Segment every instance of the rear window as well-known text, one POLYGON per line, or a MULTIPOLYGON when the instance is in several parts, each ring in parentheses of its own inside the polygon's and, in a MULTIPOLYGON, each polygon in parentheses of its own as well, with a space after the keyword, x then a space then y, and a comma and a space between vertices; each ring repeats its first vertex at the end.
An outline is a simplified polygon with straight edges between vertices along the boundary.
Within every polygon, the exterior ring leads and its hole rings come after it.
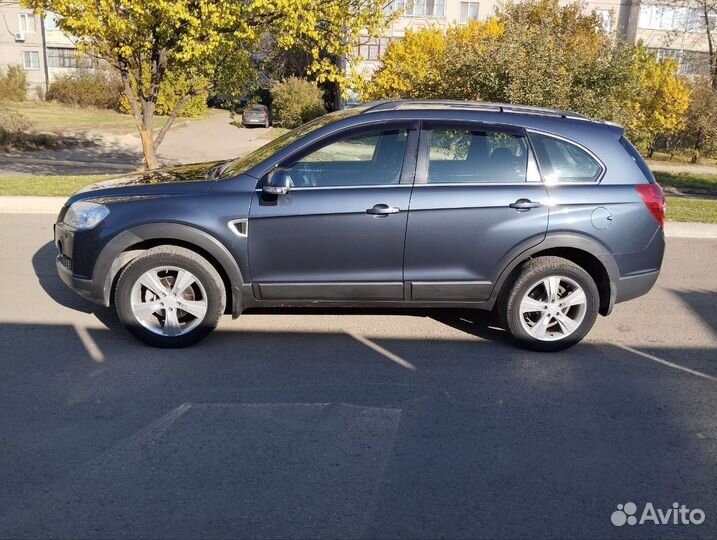
POLYGON ((252 111, 263 112, 264 108, 264 106, 262 105, 253 105, 251 108, 252 111))
POLYGON ((587 152, 575 144, 553 137, 536 133, 529 133, 538 159, 544 179, 547 184, 596 182, 602 174, 602 166, 587 152))
POLYGON ((656 179, 644 160, 635 147, 623 136, 618 140, 622 146, 628 153, 635 162, 647 180, 651 183, 655 183, 656 179))

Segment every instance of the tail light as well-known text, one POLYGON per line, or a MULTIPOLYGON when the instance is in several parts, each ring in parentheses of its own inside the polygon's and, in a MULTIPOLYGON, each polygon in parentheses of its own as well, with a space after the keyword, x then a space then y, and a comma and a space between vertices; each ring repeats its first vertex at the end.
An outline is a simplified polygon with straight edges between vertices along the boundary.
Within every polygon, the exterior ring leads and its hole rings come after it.
POLYGON ((659 225, 660 227, 664 227, 666 206, 665 203, 665 196, 660 186, 656 183, 650 184, 640 184, 635 186, 644 203, 659 225))

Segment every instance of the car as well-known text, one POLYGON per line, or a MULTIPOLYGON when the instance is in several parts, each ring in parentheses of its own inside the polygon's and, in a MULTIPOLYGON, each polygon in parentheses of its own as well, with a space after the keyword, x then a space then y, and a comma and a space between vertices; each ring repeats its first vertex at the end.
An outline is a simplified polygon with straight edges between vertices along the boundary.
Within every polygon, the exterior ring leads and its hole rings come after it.
POLYGON ((314 307, 333 308, 456 308, 493 310, 518 344, 536 351, 558 351, 576 344, 589 332, 598 314, 607 316, 616 304, 647 294, 658 277, 664 253, 665 202, 662 190, 620 126, 559 110, 503 104, 398 100, 373 103, 325 115, 283 135, 241 159, 151 171, 94 184, 69 198, 56 222, 57 269, 62 280, 80 294, 107 307, 113 304, 122 323, 133 335, 151 346, 186 347, 209 335, 224 313, 236 317, 250 308, 314 307))
POLYGON ((266 105, 258 104, 251 105, 247 105, 242 114, 242 126, 262 126, 266 128, 271 127, 271 121, 269 109, 266 105))

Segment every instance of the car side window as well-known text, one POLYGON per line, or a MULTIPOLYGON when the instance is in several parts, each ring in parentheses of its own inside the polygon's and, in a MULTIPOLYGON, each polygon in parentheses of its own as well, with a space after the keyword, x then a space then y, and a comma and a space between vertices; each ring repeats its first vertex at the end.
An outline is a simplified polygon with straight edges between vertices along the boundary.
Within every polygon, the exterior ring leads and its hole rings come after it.
POLYGON ((578 146, 569 142, 546 135, 531 132, 530 136, 546 183, 550 184, 578 182, 596 182, 602 172, 602 166, 587 152, 578 146))
POLYGON ((427 183, 487 183, 502 182, 513 183, 526 181, 528 158, 528 146, 524 136, 498 131, 462 129, 433 129, 428 132, 430 136, 427 183))
POLYGON ((408 134, 408 129, 392 129, 365 132, 344 137, 312 151, 290 164, 286 168, 296 187, 324 187, 398 184, 400 180, 408 134))

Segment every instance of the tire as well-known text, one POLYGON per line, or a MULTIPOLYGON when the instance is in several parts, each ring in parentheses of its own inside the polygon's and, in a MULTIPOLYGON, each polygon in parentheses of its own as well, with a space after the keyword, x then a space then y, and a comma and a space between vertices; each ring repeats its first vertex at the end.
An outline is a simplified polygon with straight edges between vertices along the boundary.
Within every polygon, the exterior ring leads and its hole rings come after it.
POLYGON ((498 303, 500 317, 506 328, 522 347, 539 352, 552 352, 567 349, 582 340, 592 327, 598 314, 599 304, 599 293, 596 285, 589 273, 575 263, 559 257, 545 256, 530 260, 524 263, 511 282, 507 283, 498 303), (549 296, 552 291, 556 291, 551 302, 549 296))
POLYGON ((208 261, 193 251, 175 246, 159 246, 148 250, 131 261, 121 272, 115 291, 116 311, 120 320, 130 333, 148 345, 164 348, 178 348, 190 346, 200 341, 213 331, 225 309, 226 303, 226 290, 220 274, 208 261))

